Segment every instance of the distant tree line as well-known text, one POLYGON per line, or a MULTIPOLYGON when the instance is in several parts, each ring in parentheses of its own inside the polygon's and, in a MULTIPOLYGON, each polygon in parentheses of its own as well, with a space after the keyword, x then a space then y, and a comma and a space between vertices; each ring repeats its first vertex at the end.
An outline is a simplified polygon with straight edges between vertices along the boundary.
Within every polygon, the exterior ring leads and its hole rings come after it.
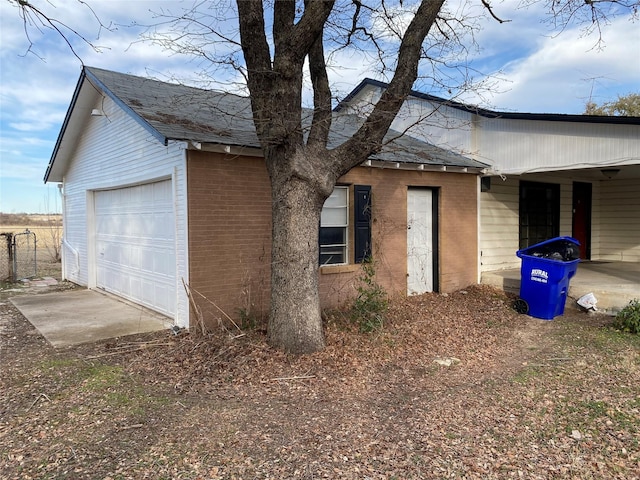
POLYGON ((3 225, 9 226, 9 225, 13 226, 17 225, 22 226, 58 226, 62 224, 62 216, 59 214, 48 214, 4 213, 0 213, 0 230, 3 225))
POLYGON ((589 115, 614 116, 621 116, 640 117, 640 93, 630 93, 623 96, 618 96, 617 100, 603 103, 600 105, 592 101, 587 102, 584 114, 589 115))

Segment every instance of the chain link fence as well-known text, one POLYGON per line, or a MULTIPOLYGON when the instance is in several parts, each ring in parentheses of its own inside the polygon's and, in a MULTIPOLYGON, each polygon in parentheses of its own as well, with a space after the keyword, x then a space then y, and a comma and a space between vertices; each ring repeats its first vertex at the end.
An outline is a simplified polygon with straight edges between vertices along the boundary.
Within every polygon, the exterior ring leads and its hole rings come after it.
POLYGON ((0 282, 13 281, 13 251, 12 247, 13 235, 12 233, 0 233, 0 282))
POLYGON ((0 233, 0 281, 17 281, 21 279, 35 277, 37 274, 37 241, 35 233, 28 230, 24 232, 15 234, 9 233, 0 233))

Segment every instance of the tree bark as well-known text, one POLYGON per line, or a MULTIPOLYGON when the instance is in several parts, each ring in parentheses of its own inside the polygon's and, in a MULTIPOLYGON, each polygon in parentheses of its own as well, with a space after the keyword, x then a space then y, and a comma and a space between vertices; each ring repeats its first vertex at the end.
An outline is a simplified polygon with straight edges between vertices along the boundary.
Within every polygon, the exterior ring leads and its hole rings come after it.
MULTIPOLYGON (((309 178, 303 178, 292 171, 293 175, 279 175, 275 171, 272 177, 272 252, 271 275, 271 305, 268 329, 269 342, 273 347, 297 354, 310 353, 323 349, 325 347, 318 286, 319 264, 319 248, 318 241, 320 218, 322 207, 331 190, 321 186, 309 178)), ((303 156, 303 152, 298 152, 295 156, 303 156)))

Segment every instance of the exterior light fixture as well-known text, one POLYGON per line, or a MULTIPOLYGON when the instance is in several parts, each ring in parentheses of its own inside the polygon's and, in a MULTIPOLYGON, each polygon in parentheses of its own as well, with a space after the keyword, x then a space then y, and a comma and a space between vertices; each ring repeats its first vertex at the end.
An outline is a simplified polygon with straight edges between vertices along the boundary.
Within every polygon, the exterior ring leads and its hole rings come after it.
POLYGON ((620 169, 614 168, 608 168, 606 169, 601 169, 601 173, 608 179, 611 179, 617 175, 620 171, 620 169))

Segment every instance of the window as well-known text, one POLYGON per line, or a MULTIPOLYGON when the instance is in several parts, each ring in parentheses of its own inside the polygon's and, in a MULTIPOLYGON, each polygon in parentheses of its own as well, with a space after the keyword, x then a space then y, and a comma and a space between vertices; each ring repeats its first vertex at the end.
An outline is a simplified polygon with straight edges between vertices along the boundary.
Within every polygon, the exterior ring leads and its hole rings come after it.
POLYGON ((358 263, 365 260, 371 253, 371 187, 364 185, 355 185, 352 192, 348 186, 336 186, 330 197, 325 202, 321 215, 321 221, 319 238, 320 248, 320 265, 334 265, 349 264, 351 259, 358 263), (353 239, 353 247, 350 252, 348 239, 353 239), (350 197, 353 202, 353 212, 350 211, 350 197))
POLYGON ((519 243, 520 249, 536 244, 559 235, 560 203, 560 185, 536 182, 520 181, 519 225, 519 243))
POLYGON ((347 235, 349 214, 348 205, 349 189, 345 186, 336 186, 328 199, 326 200, 321 213, 321 220, 319 240, 320 242, 320 265, 347 264, 347 235))

